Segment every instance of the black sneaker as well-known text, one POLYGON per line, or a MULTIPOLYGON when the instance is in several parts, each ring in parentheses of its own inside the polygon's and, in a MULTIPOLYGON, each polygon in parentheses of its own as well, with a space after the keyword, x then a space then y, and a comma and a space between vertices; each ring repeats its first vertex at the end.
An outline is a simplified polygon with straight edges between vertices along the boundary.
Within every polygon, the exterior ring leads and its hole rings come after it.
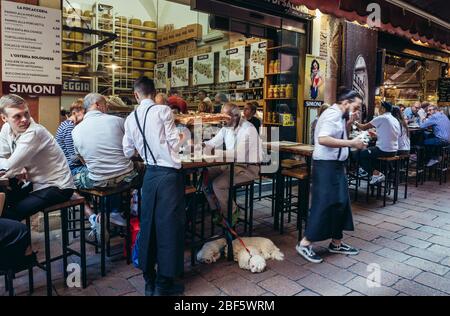
POLYGON ((153 296, 179 296, 179 295, 183 294, 185 287, 184 289, 184 285, 175 283, 174 283, 169 287, 162 287, 156 286, 155 290, 154 291, 153 296))
POLYGON ((304 258, 308 261, 314 263, 322 263, 323 261, 323 259, 314 252, 312 246, 301 246, 299 243, 296 247, 296 251, 304 258))
POLYGON ((359 251, 357 249, 350 246, 342 242, 340 246, 337 246, 332 243, 331 242, 328 251, 329 249, 329 252, 338 254, 349 255, 358 255, 359 253, 359 251))
POLYGON ((155 291, 155 283, 146 283, 145 286, 145 296, 153 296, 155 291))

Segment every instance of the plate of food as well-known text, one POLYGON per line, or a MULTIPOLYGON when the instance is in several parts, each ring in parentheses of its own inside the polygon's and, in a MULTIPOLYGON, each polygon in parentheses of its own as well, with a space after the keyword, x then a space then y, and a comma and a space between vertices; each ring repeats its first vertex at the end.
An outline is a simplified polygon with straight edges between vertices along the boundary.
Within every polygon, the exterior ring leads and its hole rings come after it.
POLYGON ((198 124, 220 124, 227 121, 231 119, 228 115, 224 114, 180 114, 175 116, 175 123, 180 124, 188 126, 198 124))

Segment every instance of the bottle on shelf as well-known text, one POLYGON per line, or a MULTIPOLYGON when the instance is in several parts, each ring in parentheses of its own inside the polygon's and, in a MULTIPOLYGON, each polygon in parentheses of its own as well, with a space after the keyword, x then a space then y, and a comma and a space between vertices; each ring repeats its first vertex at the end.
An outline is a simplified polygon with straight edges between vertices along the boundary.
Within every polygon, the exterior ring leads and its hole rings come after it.
POLYGON ((288 84, 286 88, 286 98, 293 98, 293 86, 292 84, 288 84))
POLYGON ((274 98, 274 86, 272 85, 270 85, 268 92, 268 96, 269 100, 270 98, 274 98))
POLYGON ((276 99, 280 98, 280 90, 278 85, 277 84, 274 88, 274 98, 276 99))
POLYGON ((280 90, 279 94, 280 98, 285 98, 286 96, 286 89, 285 85, 280 85, 280 90))
POLYGON ((274 73, 275 61, 273 60, 271 60, 269 64, 269 69, 268 73, 274 73))

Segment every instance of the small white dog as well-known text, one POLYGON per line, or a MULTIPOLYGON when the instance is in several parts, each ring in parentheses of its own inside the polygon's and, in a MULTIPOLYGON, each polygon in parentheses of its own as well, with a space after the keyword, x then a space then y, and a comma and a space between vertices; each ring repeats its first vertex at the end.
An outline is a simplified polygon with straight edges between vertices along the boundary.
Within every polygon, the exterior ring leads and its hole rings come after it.
MULTIPOLYGON (((280 261, 284 260, 284 255, 277 246, 276 247, 272 241, 266 238, 256 237, 250 237, 241 239, 243 241, 250 253, 246 250, 239 240, 233 240, 233 252, 235 260, 238 262, 240 268, 251 271, 253 273, 258 273, 264 271, 266 264, 266 260, 271 259, 280 261)), ((197 260, 200 262, 210 264, 216 262, 220 257, 223 248, 226 256, 227 254, 226 239, 225 238, 206 243, 197 255, 197 260)))
POLYGON ((202 248, 197 254, 197 261, 201 263, 211 264, 212 263, 216 262, 221 256, 221 252, 223 248, 227 245, 226 239, 222 238, 211 242, 206 243, 202 248))

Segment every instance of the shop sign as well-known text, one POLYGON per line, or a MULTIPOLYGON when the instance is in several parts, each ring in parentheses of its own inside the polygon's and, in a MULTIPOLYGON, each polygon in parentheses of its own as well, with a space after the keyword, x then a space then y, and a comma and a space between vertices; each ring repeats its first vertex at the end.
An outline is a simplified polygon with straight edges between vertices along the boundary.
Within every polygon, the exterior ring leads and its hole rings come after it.
POLYGON ((220 63, 219 74, 219 82, 221 83, 241 81, 245 80, 245 46, 238 47, 226 50, 220 52, 220 58, 219 65, 220 63))
POLYGON ((193 58, 193 85, 199 85, 214 84, 214 53, 207 53, 209 54, 198 55, 193 58))
POLYGON ((43 84, 17 83, 19 82, 2 82, 2 88, 3 94, 14 94, 33 97, 36 96, 61 96, 61 85, 43 84))
POLYGON ((260 42, 251 44, 250 51, 250 69, 249 80, 253 80, 260 79, 264 78, 265 65, 266 57, 266 52, 267 42, 263 41, 265 42, 260 42))
POLYGON ((450 105, 450 78, 440 78, 439 81, 438 85, 438 89, 439 105, 450 105))
POLYGON ((293 115, 291 114, 280 114, 281 119, 280 121, 282 122, 282 126, 286 127, 290 127, 295 126, 295 123, 293 119, 293 115))
POLYGON ((176 60, 171 63, 171 87, 184 87, 189 85, 189 58, 183 58, 185 59, 176 60))
POLYGON ((325 76, 327 64, 325 59, 317 56, 310 55, 306 55, 305 85, 304 96, 305 102, 305 106, 319 106, 324 103, 325 87, 325 76))
POLYGON ((168 63, 160 63, 155 65, 155 72, 154 70, 155 76, 154 74, 155 81, 154 79, 156 89, 163 89, 167 88, 168 68, 168 63))
POLYGON ((2 74, 4 93, 30 94, 34 96, 45 95, 52 95, 57 96, 61 94, 62 77, 61 72, 62 57, 61 46, 61 10, 7 1, 2 1, 1 8, 2 74))
POLYGON ((65 80, 63 83, 63 91, 66 92, 84 92, 88 93, 91 92, 91 83, 90 81, 76 80, 65 80))

